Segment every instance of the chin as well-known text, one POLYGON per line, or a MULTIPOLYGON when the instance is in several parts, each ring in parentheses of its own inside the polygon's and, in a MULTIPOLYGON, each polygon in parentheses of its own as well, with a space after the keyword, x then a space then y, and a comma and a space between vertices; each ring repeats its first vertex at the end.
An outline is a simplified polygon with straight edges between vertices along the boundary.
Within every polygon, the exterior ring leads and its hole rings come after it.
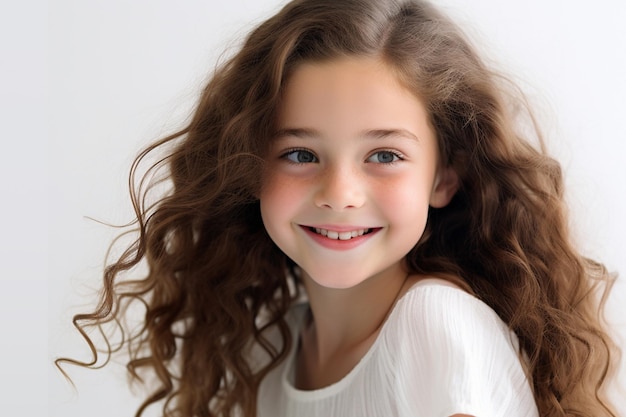
POLYGON ((311 271, 312 273, 303 270, 303 278, 313 282, 319 286, 330 289, 349 289, 357 286, 366 280, 368 276, 350 274, 340 271, 334 271, 330 272, 326 271, 323 272, 319 271, 311 271))

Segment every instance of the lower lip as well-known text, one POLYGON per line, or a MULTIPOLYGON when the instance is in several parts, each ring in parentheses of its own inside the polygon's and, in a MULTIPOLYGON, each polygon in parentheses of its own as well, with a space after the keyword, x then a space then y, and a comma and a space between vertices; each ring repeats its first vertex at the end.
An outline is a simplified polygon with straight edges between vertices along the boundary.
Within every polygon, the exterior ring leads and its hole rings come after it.
POLYGON ((370 233, 355 237, 348 240, 332 239, 312 231, 308 227, 300 226, 304 232, 320 245, 326 248, 334 250, 350 250, 362 244, 376 234, 382 228, 374 228, 370 233))

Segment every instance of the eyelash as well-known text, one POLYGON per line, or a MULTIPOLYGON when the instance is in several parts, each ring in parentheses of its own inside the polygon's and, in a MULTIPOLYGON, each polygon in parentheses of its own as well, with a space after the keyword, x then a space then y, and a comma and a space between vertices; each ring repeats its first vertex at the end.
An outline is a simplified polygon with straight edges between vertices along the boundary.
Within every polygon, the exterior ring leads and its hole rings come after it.
POLYGON ((396 159, 390 162, 378 162, 379 164, 390 165, 394 164, 405 159, 403 155, 402 154, 398 152, 393 150, 384 149, 382 150, 378 150, 372 153, 366 160, 368 160, 374 156, 378 154, 385 153, 391 154, 396 159))
POLYGON ((291 148, 282 153, 280 156, 281 159, 285 159, 288 162, 297 165, 308 163, 310 163, 319 162, 319 158, 311 151, 307 149, 303 148, 291 148), (290 159, 289 160, 289 156, 298 153, 296 152, 301 152, 311 154, 315 160, 316 161, 304 162, 294 161, 290 159))
MULTIPOLYGON (((284 159, 288 162, 297 165, 311 163, 315 163, 319 162, 319 159, 311 150, 303 148, 292 148, 283 152, 280 156, 281 159, 284 159), (306 153, 312 156, 313 160, 304 162, 292 160, 288 157, 295 154, 299 152, 306 153)), ((403 155, 397 151, 384 149, 382 150, 378 150, 372 153, 366 158, 366 162, 382 164, 383 165, 391 165, 396 163, 405 159, 403 155), (370 158, 381 153, 387 153, 392 155, 395 159, 389 162, 377 162, 369 161, 370 158)))

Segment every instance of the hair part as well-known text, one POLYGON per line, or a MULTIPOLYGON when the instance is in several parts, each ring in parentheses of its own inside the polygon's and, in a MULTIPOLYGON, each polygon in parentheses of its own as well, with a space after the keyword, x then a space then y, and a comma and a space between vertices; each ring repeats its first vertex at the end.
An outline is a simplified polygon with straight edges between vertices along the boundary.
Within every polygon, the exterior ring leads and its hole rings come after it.
POLYGON ((615 347, 603 327, 600 315, 612 279, 603 266, 580 255, 571 244, 563 195, 563 180, 559 164, 519 134, 509 100, 524 101, 504 79, 485 66, 460 30, 425 0, 294 0, 252 32, 240 52, 221 67, 206 86, 189 126, 145 150, 136 160, 131 173, 131 197, 136 211, 138 239, 105 271, 103 294, 96 312, 75 316, 75 323, 90 345, 95 360, 81 365, 94 366, 98 353, 83 328, 116 322, 124 312, 119 307, 126 299, 146 304, 145 326, 125 339, 132 355, 127 367, 134 377, 145 368, 155 373, 159 386, 137 412, 138 417, 151 404, 164 400, 164 415, 225 416, 238 409, 244 416, 255 416, 258 387, 263 377, 284 359, 294 344, 284 317, 296 298, 298 285, 291 261, 272 243, 261 222, 258 198, 263 160, 273 133, 276 112, 285 82, 301 63, 326 61, 348 56, 378 57, 397 73, 399 80, 425 103, 438 138, 442 163, 455 169, 462 185, 448 207, 430 210, 426 233, 405 260, 412 273, 461 278, 466 289, 488 304, 518 336, 521 348, 528 358, 528 374, 541 416, 615 416, 602 393, 615 347), (148 171, 164 169, 173 189, 154 205, 146 205, 142 197, 150 190, 134 190, 134 174, 146 156, 172 144, 176 147, 148 171), (126 282, 119 277, 145 259, 150 269, 143 278, 126 282), (267 353, 268 362, 255 368, 247 359, 253 344, 267 353), (270 329, 279 332, 283 345, 274 347, 266 336, 270 329))

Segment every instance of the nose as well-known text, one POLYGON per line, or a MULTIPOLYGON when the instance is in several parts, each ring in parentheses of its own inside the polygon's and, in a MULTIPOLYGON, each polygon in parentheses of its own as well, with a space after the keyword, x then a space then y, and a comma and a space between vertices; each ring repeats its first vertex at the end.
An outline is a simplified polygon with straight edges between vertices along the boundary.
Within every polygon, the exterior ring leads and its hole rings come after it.
POLYGON ((331 209, 337 211, 342 211, 346 209, 359 208, 365 203, 366 195, 364 188, 364 181, 361 177, 360 173, 352 167, 340 167, 336 168, 327 168, 321 177, 314 198, 315 206, 322 208, 331 209))

